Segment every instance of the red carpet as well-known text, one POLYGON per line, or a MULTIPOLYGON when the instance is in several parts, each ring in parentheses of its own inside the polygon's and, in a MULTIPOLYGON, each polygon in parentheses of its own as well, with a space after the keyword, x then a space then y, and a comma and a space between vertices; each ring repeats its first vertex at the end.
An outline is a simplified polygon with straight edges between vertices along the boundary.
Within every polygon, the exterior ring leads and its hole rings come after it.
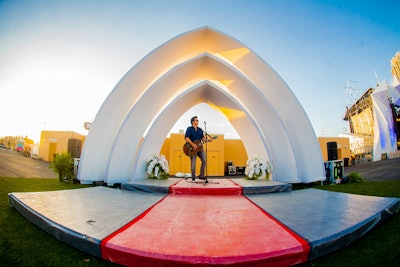
POLYGON ((276 221, 243 196, 205 195, 169 195, 147 212, 117 232, 104 239, 101 243, 102 257, 107 260, 128 266, 183 266, 187 265, 210 266, 286 266, 307 261, 308 254, 310 249, 308 243, 276 221))
POLYGON ((172 194, 195 195, 242 195, 242 187, 227 179, 208 179, 209 183, 204 183, 204 180, 199 180, 195 183, 191 182, 191 179, 185 180, 184 179, 172 186, 171 185, 170 191, 172 194))

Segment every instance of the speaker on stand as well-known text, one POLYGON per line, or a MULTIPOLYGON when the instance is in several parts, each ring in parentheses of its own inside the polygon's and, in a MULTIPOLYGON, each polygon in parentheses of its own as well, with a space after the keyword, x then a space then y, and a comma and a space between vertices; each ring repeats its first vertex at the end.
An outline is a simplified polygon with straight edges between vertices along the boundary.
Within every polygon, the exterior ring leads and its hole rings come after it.
POLYGON ((81 140, 74 138, 69 138, 68 141, 68 152, 71 154, 72 158, 80 158, 81 154, 81 140))
POLYGON ((236 166, 234 166, 232 161, 228 161, 227 164, 227 173, 229 176, 236 175, 236 166))
POLYGON ((329 142, 327 143, 328 157, 328 161, 330 161, 337 160, 338 158, 337 146, 337 142, 329 142))

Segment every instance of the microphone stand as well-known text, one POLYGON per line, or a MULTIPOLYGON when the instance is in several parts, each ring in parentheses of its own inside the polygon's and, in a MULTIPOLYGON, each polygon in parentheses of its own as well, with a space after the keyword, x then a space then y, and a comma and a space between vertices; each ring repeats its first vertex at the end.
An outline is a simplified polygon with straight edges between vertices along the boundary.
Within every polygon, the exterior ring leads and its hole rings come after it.
MULTIPOLYGON (((211 137, 207 132, 206 122, 204 120, 204 127, 205 143, 206 141, 205 148, 206 158, 205 175, 205 180, 204 187, 207 183, 211 183, 208 180, 208 137, 211 137)), ((214 184, 219 184, 219 182, 211 182, 214 184)))
POLYGON ((208 183, 208 137, 207 130, 206 121, 204 121, 205 137, 206 147, 205 151, 206 157, 205 176, 205 184, 208 183))
POLYGON ((178 156, 180 160, 180 173, 181 177, 184 177, 185 179, 186 180, 187 180, 187 176, 186 178, 185 176, 182 171, 182 156, 183 152, 178 156))

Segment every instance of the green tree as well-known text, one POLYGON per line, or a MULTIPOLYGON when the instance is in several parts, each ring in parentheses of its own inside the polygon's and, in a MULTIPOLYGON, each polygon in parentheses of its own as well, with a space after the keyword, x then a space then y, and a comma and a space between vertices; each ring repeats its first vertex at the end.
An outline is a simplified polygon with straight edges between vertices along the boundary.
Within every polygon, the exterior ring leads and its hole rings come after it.
POLYGON ((73 161, 72 157, 70 153, 61 153, 56 155, 53 162, 49 165, 49 168, 53 170, 54 172, 58 174, 59 179, 60 183, 64 179, 69 180, 69 181, 73 179, 74 175, 73 170, 73 161))

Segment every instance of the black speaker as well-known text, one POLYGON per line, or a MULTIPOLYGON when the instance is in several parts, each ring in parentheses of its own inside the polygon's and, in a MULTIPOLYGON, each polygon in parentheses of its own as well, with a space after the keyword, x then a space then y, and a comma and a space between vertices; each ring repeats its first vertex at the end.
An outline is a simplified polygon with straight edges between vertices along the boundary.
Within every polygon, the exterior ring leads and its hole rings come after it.
POLYGON ((68 139, 68 152, 71 154, 72 158, 80 158, 81 150, 81 140, 73 138, 69 138, 71 139, 68 139))
POLYGON ((335 160, 339 159, 338 158, 337 147, 337 142, 329 142, 327 143, 328 157, 328 161, 335 160))

